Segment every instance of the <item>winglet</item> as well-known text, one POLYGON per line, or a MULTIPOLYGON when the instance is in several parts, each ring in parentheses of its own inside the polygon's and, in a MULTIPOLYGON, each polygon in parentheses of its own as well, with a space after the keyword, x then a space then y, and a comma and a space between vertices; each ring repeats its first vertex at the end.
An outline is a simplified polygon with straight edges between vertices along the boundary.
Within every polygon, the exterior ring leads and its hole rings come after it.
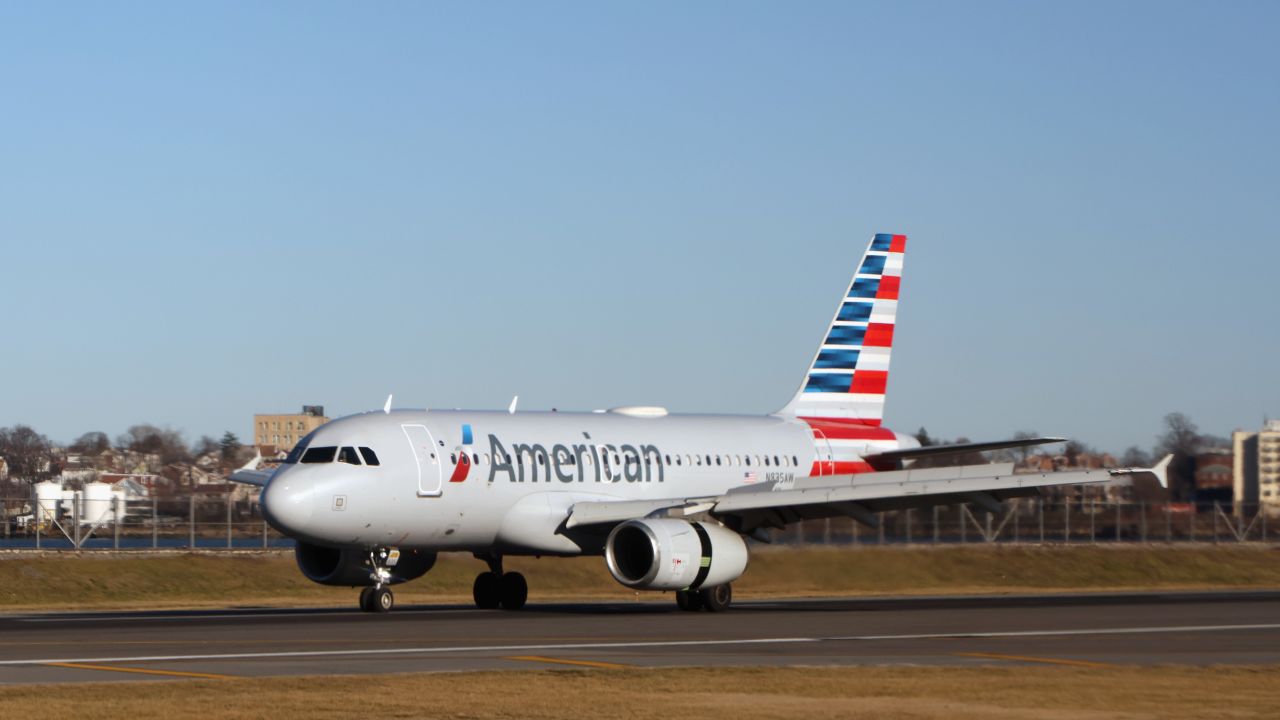
POLYGON ((392 406, 393 394, 389 394, 384 404, 383 409, 384 414, 389 414, 391 410, 392 406))
POLYGON ((263 459, 261 454, 261 450, 257 449, 254 457, 248 461, 245 465, 237 469, 237 471, 251 471, 257 469, 263 459))
POLYGON ((518 395, 516 395, 511 402, 508 409, 508 414, 514 414, 518 403, 518 395))
POLYGON ((1168 454, 1157 463, 1151 470, 1152 473, 1156 478, 1162 488, 1167 489, 1168 483, 1167 470, 1173 458, 1173 454, 1168 454))

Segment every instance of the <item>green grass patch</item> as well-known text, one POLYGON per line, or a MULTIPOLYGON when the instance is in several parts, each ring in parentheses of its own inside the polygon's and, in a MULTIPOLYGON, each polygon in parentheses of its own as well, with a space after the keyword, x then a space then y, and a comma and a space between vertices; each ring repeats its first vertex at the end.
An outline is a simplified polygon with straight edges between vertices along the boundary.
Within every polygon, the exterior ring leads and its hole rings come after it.
MULTIPOLYGON (((1253 544, 1222 546, 1016 546, 808 548, 757 548, 746 575, 734 585, 738 598, 880 594, 999 593, 1042 591, 1107 591, 1143 589, 1280 588, 1280 548, 1253 544)), ((251 605, 351 605, 356 594, 352 589, 319 586, 304 579, 289 552, 182 553, 97 552, 19 552, 0 555, 0 610, 216 607, 251 605)), ((630 591, 612 580, 601 557, 579 558, 509 558, 506 569, 522 571, 530 581, 530 601, 572 599, 655 600, 660 595, 630 591)), ((485 566, 467 555, 446 553, 427 576, 396 588, 399 603, 469 602, 472 580, 485 566)))

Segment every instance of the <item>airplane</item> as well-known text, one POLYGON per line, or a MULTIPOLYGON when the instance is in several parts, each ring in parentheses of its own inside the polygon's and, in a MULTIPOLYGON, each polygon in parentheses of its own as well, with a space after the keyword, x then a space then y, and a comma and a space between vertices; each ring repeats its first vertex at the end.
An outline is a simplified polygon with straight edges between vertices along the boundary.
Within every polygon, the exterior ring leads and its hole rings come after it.
POLYGON ((614 580, 636 590, 673 591, 680 610, 726 611, 732 602, 732 582, 746 572, 750 539, 767 542, 769 531, 807 518, 846 517, 874 526, 881 511, 966 503, 996 513, 1005 499, 1037 495, 1041 488, 1077 484, 1125 484, 1142 475, 1167 486, 1167 457, 1154 467, 1015 474, 1011 463, 913 469, 912 464, 923 458, 1061 442, 1064 438, 1044 437, 922 447, 915 437, 882 426, 906 241, 904 234, 874 234, 797 390, 786 406, 769 415, 677 414, 660 407, 635 406, 585 412, 518 412, 515 399, 507 410, 487 411, 392 409, 390 396, 382 409, 329 421, 302 439, 273 471, 247 464, 229 479, 263 486, 259 500, 268 523, 296 542, 295 561, 306 578, 325 585, 361 587, 360 609, 385 613, 395 604, 390 586, 425 575, 442 551, 469 552, 489 566, 472 585, 477 608, 518 610, 527 603, 528 583, 519 572, 503 572, 504 556, 602 556, 614 580))

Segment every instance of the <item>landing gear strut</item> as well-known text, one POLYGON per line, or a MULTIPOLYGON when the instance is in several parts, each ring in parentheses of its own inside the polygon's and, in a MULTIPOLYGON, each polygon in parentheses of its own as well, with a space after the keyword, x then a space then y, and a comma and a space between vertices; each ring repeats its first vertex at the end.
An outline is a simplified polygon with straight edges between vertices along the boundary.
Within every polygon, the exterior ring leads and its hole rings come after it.
POLYGON ((380 548, 370 552, 370 564, 373 568, 370 572, 370 579, 375 585, 362 589, 359 600, 360 609, 365 612, 376 613, 384 613, 390 611, 394 605, 394 596, 388 586, 391 580, 391 573, 389 568, 394 566, 399 558, 399 550, 380 548))
POLYGON ((528 586, 523 574, 516 572, 503 572, 501 555, 476 554, 477 558, 486 561, 490 571, 478 574, 473 585, 473 599, 477 607, 483 609, 495 609, 500 606, 507 610, 519 610, 526 604, 528 593, 528 586))
POLYGON ((732 600, 732 591, 730 582, 718 586, 696 590, 681 590, 676 592, 676 603, 680 610, 687 611, 693 611, 706 610, 712 612, 720 612, 728 609, 732 600))

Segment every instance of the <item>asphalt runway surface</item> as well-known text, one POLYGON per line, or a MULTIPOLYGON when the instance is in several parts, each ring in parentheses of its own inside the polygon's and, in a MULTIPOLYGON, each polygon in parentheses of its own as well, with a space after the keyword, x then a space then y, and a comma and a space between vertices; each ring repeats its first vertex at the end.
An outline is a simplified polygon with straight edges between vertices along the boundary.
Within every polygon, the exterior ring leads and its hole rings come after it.
POLYGON ((282 609, 244 608, 204 611, 19 614, 0 616, 0 684, 154 680, 202 677, 345 674, 526 669, 691 666, 892 665, 1052 665, 1089 666, 1179 664, 1280 664, 1280 591, 1223 592, 740 601, 727 613, 679 612, 672 602, 551 604, 533 602, 521 611, 480 610, 467 606, 404 606, 382 616, 345 609, 282 609))

